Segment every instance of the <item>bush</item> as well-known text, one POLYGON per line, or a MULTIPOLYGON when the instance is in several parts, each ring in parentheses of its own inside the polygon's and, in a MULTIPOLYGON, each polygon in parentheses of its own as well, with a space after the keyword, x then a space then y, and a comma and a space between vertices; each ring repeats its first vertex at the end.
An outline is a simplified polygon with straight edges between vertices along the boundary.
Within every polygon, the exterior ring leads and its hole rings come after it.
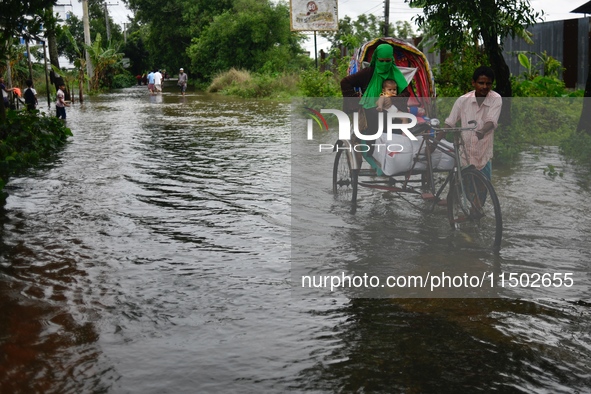
POLYGON ((9 177, 17 174, 39 163, 39 161, 59 149, 66 141, 68 136, 72 136, 71 130, 64 126, 63 122, 55 117, 39 116, 37 111, 32 113, 24 111, 7 111, 6 121, 0 124, 0 200, 6 199, 6 194, 2 191, 9 177))
POLYGON ((577 163, 591 165, 591 135, 583 132, 577 132, 561 142, 559 146, 560 152, 571 158, 577 163))
POLYGON ((137 81, 135 77, 129 73, 125 72, 127 73, 118 74, 113 77, 112 88, 114 89, 118 89, 131 87, 137 84, 137 81))
POLYGON ((219 92, 224 90, 233 85, 242 85, 251 82, 252 77, 249 71, 243 70, 238 70, 232 67, 229 71, 217 74, 212 81, 210 85, 207 90, 207 92, 212 93, 219 92))
POLYGON ((509 162, 516 158, 523 148, 533 145, 544 145, 559 146, 566 140, 570 139, 575 132, 582 107, 582 100, 573 98, 547 97, 549 98, 514 98, 511 102, 511 113, 512 121, 510 125, 500 125, 495 134, 494 155, 496 160, 503 162, 509 162))
POLYGON ((231 69, 229 71, 217 75, 207 89, 208 92, 219 92, 224 94, 237 96, 243 98, 290 98, 298 94, 297 87, 298 77, 294 74, 271 74, 267 73, 259 74, 252 74, 247 71, 231 69))
POLYGON ((342 96, 339 82, 332 72, 328 71, 321 72, 315 69, 309 69, 301 72, 299 87, 303 95, 307 97, 338 97, 342 96))
POLYGON ((463 53, 448 54, 444 61, 434 69, 434 78, 436 83, 437 93, 438 97, 458 97, 472 90, 472 77, 475 69, 481 65, 488 65, 488 61, 484 54, 476 48, 472 47, 467 47, 463 53))

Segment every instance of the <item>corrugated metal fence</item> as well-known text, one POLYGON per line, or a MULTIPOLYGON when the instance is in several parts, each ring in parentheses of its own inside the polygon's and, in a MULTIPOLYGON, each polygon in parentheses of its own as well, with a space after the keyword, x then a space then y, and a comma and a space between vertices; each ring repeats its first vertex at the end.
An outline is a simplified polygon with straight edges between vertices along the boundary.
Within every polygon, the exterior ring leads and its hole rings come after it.
MULTIPOLYGON (((504 56, 512 74, 519 75, 526 71, 520 64, 517 58, 517 53, 526 52, 534 65, 541 61, 535 54, 542 54, 545 50, 547 54, 560 62, 565 69, 561 76, 568 88, 584 89, 589 69, 590 41, 590 28, 591 18, 582 18, 541 23, 530 27, 526 30, 532 33, 533 44, 528 44, 521 38, 506 38, 504 42, 504 56)), ((429 62, 434 67, 440 63, 440 57, 438 53, 431 53, 425 50, 429 62)))
MULTIPOLYGON (((589 40, 590 18, 573 19, 541 23, 530 27, 528 31, 532 33, 533 44, 527 44, 524 40, 519 38, 514 39, 508 38, 504 42, 505 59, 513 75, 519 75, 526 70, 518 63, 517 52, 528 52, 538 54, 545 52, 562 63, 565 69, 562 76, 568 88, 584 88, 588 72, 589 62, 589 40)), ((529 56, 535 65, 540 61, 536 56, 529 56)))

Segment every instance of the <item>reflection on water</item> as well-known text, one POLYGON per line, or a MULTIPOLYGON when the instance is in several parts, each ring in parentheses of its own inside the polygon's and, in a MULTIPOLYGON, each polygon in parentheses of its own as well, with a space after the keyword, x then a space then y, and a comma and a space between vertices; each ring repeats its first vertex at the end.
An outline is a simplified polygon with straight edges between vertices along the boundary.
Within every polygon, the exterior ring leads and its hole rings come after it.
MULTIPOLYGON (((543 164, 535 153, 526 153, 518 167, 495 170, 495 180, 505 215, 505 241, 499 257, 477 249, 449 233, 443 210, 429 215, 399 203, 397 196, 360 190, 360 211, 354 216, 333 202, 330 192, 331 154, 318 160, 317 165, 298 166, 299 153, 291 150, 288 104, 240 100, 194 93, 181 97, 176 91, 150 97, 142 86, 96 97, 68 109, 68 123, 75 136, 52 162, 8 183, 9 198, 0 222, 0 392, 21 393, 139 392, 384 392, 583 392, 588 389, 591 347, 588 293, 575 300, 552 296, 542 301, 525 288, 499 299, 367 299, 354 292, 303 291, 290 281, 301 271, 328 274, 335 271, 391 270, 410 263, 437 268, 447 264, 490 270, 542 269, 552 261, 561 270, 589 271, 589 180, 569 165, 563 178, 551 179, 538 170, 549 162, 566 166, 554 150, 545 153, 543 164), (289 248, 303 234, 307 238, 305 254, 289 248)), ((588 291, 589 275, 580 277, 588 291)))
POLYGON ((395 300, 355 299, 341 309, 321 316, 328 319, 338 313, 346 317, 325 334, 327 343, 340 343, 323 359, 322 364, 305 370, 301 373, 302 386, 309 390, 332 392, 408 392, 412 393, 511 392, 585 392, 588 388, 589 358, 589 342, 585 327, 589 324, 572 322, 572 313, 585 313, 585 309, 572 306, 566 308, 518 301, 479 299, 395 300))

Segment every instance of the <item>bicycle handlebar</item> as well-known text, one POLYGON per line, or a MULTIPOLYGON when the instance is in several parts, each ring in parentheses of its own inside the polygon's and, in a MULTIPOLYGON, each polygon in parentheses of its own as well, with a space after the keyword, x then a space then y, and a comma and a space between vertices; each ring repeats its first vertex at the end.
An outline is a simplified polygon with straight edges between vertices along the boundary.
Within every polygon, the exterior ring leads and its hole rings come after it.
POLYGON ((452 132, 471 131, 475 130, 477 126, 477 122, 474 120, 469 121, 468 124, 472 126, 464 128, 460 127, 456 127, 448 128, 439 127, 440 123, 441 122, 437 119, 435 118, 430 120, 430 124, 432 129, 436 131, 452 132))

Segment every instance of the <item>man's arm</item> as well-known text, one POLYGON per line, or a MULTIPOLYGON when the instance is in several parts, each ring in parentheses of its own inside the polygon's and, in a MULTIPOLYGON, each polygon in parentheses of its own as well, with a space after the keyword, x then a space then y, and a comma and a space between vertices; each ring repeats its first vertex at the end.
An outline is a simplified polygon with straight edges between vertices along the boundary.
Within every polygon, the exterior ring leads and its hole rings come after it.
POLYGON ((502 105, 502 99, 499 95, 498 97, 490 97, 490 106, 487 115, 483 120, 483 126, 476 133, 478 139, 481 139, 487 134, 494 130, 498 125, 498 120, 500 116, 502 105))

